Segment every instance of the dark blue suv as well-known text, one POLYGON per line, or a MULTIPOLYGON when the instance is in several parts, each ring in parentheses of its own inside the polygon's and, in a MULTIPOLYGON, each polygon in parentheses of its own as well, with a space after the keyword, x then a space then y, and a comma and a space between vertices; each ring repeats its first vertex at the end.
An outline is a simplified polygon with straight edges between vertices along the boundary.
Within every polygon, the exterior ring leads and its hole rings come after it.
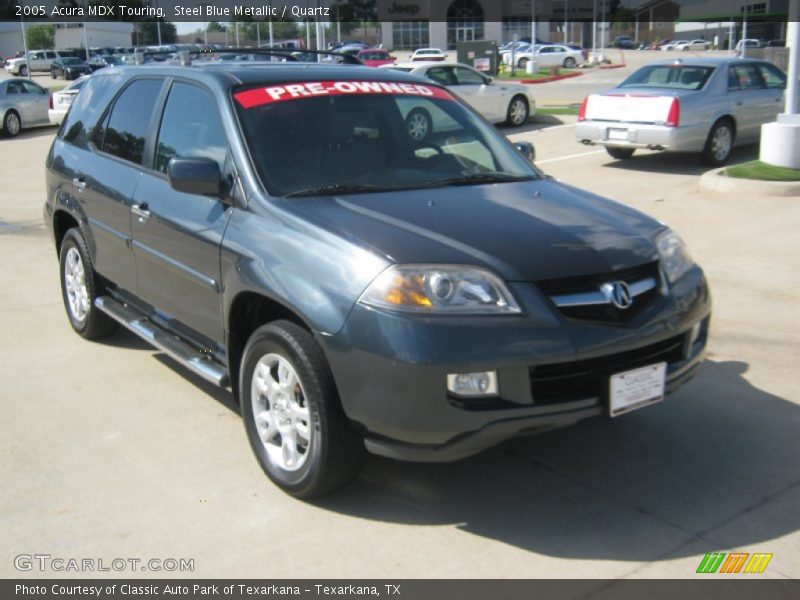
POLYGON ((590 416, 616 416, 658 401, 693 375, 704 357, 711 302, 704 276, 674 232, 642 213, 545 177, 522 151, 440 85, 398 72, 344 65, 207 61, 203 64, 109 67, 92 76, 74 102, 48 154, 45 220, 56 241, 66 313, 77 334, 98 340, 120 323, 199 375, 231 390, 238 401, 252 448, 267 475, 290 494, 311 498, 341 485, 357 474, 366 450, 402 460, 445 461, 458 459, 517 435, 568 425, 590 416), (423 137, 415 126, 423 120, 428 124, 423 137))

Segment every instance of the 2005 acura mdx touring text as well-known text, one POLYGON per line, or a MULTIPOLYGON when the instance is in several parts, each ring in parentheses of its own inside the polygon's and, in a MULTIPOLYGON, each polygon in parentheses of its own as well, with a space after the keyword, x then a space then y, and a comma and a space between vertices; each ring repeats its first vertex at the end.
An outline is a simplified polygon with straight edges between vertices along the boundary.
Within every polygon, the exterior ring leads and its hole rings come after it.
POLYGON ((333 64, 209 62, 205 64, 110 67, 93 76, 75 100, 48 154, 45 216, 58 252, 64 303, 72 328, 86 339, 99 339, 120 323, 201 376, 234 392, 254 454, 267 475, 289 494, 310 498, 340 486, 358 474, 366 451, 406 461, 449 461, 468 456, 516 435, 563 426, 597 415, 613 416, 657 402, 695 374, 705 351, 711 300, 702 270, 693 263, 680 238, 664 225, 636 211, 544 176, 530 161, 531 146, 515 146, 439 84, 394 71, 333 64), (433 131, 421 142, 410 137, 406 117, 420 108, 432 116, 433 131))

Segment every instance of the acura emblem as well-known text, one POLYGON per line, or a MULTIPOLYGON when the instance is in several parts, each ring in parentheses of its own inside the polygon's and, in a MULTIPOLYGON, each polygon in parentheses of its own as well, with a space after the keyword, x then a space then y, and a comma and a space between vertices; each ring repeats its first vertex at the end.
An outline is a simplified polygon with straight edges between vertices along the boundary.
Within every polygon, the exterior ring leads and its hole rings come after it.
POLYGON ((600 289, 609 302, 617 308, 623 310, 628 308, 632 305, 633 301, 630 291, 626 283, 621 281, 616 281, 603 284, 600 289))

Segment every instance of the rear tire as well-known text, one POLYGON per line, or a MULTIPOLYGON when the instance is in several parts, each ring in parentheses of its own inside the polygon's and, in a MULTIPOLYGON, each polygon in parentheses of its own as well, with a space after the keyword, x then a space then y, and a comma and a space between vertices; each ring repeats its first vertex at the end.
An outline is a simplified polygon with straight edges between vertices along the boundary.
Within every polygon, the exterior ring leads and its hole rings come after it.
POLYGON ((575 67, 576 63, 575 59, 571 57, 567 57, 564 61, 563 65, 565 69, 566 68, 570 69, 574 67, 575 67))
POLYGON ((251 336, 244 350, 240 372, 241 409, 245 428, 252 448, 262 469, 275 484, 289 494, 299 498, 310 498, 320 496, 344 485, 357 476, 362 466, 365 454, 363 439, 343 412, 331 373, 321 347, 309 332, 292 322, 279 320, 260 327, 251 336))
POLYGON ((709 134, 705 147, 701 154, 701 158, 704 163, 710 166, 717 167, 724 165, 728 160, 732 151, 735 138, 735 133, 733 124, 728 119, 721 119, 714 124, 709 134))
POLYGON ((410 138, 416 142, 424 140, 429 136, 432 131, 433 127, 432 119, 430 113, 426 110, 422 108, 414 108, 408 114, 405 119, 406 130, 410 138))
POLYGON ((13 110, 8 110, 3 120, 3 133, 8 137, 14 137, 18 135, 21 129, 21 123, 20 118, 17 112, 13 110))
POLYGON ((624 160, 629 159, 634 155, 635 149, 631 148, 627 148, 606 146, 606 152, 612 157, 619 160, 624 160))
POLYGON ((64 236, 59 252, 62 296, 70 323, 74 330, 85 339, 95 340, 106 336, 116 330, 116 322, 95 307, 94 302, 101 293, 102 288, 94 271, 87 245, 79 229, 73 227, 64 236))
POLYGON ((520 58, 518 62, 518 68, 523 69, 525 69, 528 62, 528 59, 526 58, 520 58))

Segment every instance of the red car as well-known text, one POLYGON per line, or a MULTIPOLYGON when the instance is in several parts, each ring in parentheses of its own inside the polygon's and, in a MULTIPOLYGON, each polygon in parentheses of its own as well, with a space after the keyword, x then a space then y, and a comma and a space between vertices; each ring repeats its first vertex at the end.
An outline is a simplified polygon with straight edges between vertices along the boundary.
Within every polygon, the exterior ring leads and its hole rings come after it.
POLYGON ((393 64, 397 59, 386 50, 380 49, 363 49, 356 54, 356 57, 367 66, 376 67, 387 64, 393 64))

